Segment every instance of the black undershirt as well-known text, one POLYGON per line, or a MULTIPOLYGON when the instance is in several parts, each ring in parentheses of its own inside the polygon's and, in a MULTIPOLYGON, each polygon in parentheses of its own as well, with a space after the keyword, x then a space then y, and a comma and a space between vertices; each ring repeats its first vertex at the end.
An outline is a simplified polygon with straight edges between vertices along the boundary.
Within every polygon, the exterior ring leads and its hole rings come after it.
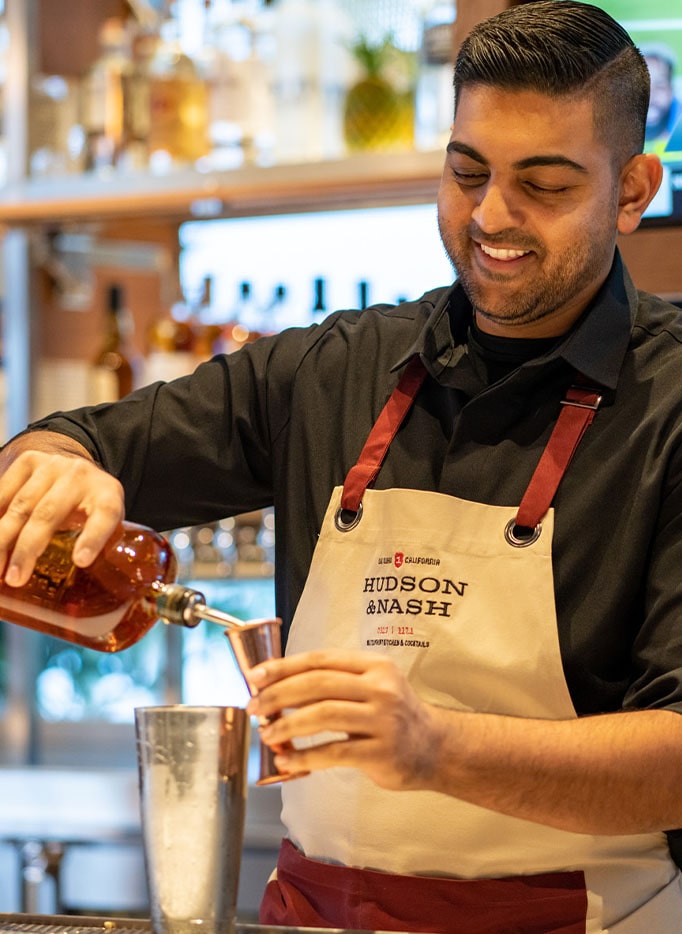
POLYGON ((473 320, 468 330, 467 343, 471 363, 478 376, 485 385, 490 385, 503 378, 527 361, 540 356, 551 349, 557 341, 557 337, 543 338, 514 338, 492 335, 481 331, 473 320))

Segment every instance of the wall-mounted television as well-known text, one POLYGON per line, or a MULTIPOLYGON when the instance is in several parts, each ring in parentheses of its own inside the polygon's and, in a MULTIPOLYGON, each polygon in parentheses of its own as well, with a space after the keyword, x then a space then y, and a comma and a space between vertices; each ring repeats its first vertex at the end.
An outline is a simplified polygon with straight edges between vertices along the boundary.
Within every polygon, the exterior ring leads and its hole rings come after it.
POLYGON ((652 90, 647 127, 646 149, 659 155, 664 167, 664 178, 660 191, 645 215, 644 225, 671 224, 682 224, 682 2, 678 0, 592 0, 626 28, 647 59, 652 79, 652 90))

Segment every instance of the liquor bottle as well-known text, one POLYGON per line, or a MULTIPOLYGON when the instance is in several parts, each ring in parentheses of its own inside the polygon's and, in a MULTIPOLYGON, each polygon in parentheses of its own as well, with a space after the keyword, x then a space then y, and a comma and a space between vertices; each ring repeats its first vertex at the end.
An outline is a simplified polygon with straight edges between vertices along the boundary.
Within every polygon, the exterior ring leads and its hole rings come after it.
POLYGON ((189 322, 192 334, 192 350, 195 366, 209 359, 221 350, 222 325, 215 320, 215 316, 213 296, 213 276, 205 276, 202 281, 200 293, 193 309, 189 322))
POLYGON ((196 62, 184 50, 181 43, 179 21, 172 16, 161 25, 160 40, 148 67, 150 120, 148 141, 150 168, 154 171, 165 171, 176 165, 191 164, 208 154, 210 148, 208 130, 208 89, 201 77, 196 62))
POLYGON ((149 139, 151 115, 150 102, 150 67, 160 41, 159 30, 151 25, 139 26, 131 38, 131 61, 129 70, 124 76, 124 129, 123 150, 119 160, 120 167, 125 171, 134 171, 147 168, 149 156, 149 139))
POLYGON ((134 378, 133 366, 131 361, 128 339, 131 327, 131 318, 125 306, 123 289, 120 285, 114 284, 108 288, 105 337, 103 344, 92 365, 90 376, 90 403, 97 404, 116 401, 132 391, 134 378))
POLYGON ((211 169, 231 169, 246 163, 261 162, 261 150, 272 150, 272 140, 272 124, 271 90, 267 64, 261 56, 261 42, 257 30, 257 11, 253 0, 205 0, 204 39, 198 59, 198 67, 208 89, 209 131, 211 151, 206 163, 211 169))
POLYGON ((362 280, 358 284, 358 306, 361 311, 367 308, 369 304, 369 282, 362 280))
POLYGON ((271 334, 277 333, 293 323, 291 319, 291 310, 288 303, 288 294, 286 285, 280 283, 275 286, 270 301, 263 309, 263 320, 266 334, 271 334))
POLYGON ((108 18, 104 23, 99 33, 100 54, 86 75, 83 85, 83 121, 86 137, 86 169, 99 170, 115 167, 122 152, 124 136, 124 84, 131 67, 129 37, 123 22, 116 18, 108 18))
POLYGON ((272 61, 272 84, 274 101, 275 161, 281 163, 299 162, 338 158, 344 154, 343 113, 344 99, 352 74, 352 60, 349 50, 353 29, 337 0, 279 0, 273 11, 272 30, 275 51, 272 61))
POLYGON ((326 303, 325 291, 326 287, 326 279, 319 277, 314 280, 314 296, 311 314, 312 321, 319 323, 326 317, 328 313, 326 303))
POLYGON ((263 309, 254 296, 252 285, 249 281, 241 281, 238 287, 238 298, 235 306, 229 315, 229 319, 223 329, 223 352, 230 353, 240 348, 245 344, 257 340, 263 333, 263 309))
POLYGON ((447 145, 454 116, 453 73, 454 67, 454 51, 453 28, 457 11, 456 0, 431 0, 423 16, 421 49, 419 59, 415 111, 415 143, 418 148, 424 150, 436 149, 447 145))
POLYGON ((31 79, 29 89, 28 128, 29 167, 31 176, 62 176, 68 173, 82 172, 85 167, 85 136, 80 120, 80 92, 75 80, 60 75, 36 73, 31 79))
POLYGON ((144 365, 144 383, 149 384, 160 380, 166 382, 192 373, 196 367, 197 361, 194 352, 194 334, 189 320, 190 314, 184 301, 178 300, 172 306, 169 313, 161 315, 151 323, 147 333, 147 347, 144 365))
POLYGON ((10 587, 3 581, 0 585, 0 619, 97 651, 111 653, 126 649, 140 640, 158 620, 193 628, 203 619, 229 628, 244 624, 229 615, 206 606, 202 593, 175 583, 176 561, 172 547, 164 536, 144 526, 124 521, 118 527, 92 565, 87 568, 76 567, 71 554, 80 528, 57 532, 37 562, 32 576, 23 587, 10 587))

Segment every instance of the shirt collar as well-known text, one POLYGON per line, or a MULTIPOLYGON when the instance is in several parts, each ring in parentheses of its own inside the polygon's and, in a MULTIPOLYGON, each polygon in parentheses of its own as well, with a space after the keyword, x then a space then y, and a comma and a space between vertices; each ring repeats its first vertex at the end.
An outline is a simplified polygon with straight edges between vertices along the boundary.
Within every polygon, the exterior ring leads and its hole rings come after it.
MULTIPOLYGON (((564 359, 575 371, 583 374, 590 382, 615 390, 622 364, 630 339, 638 302, 637 292, 617 250, 611 271, 592 303, 569 333, 547 353, 522 365, 526 367, 542 366, 558 358, 564 359)), ((407 353, 403 354, 393 369, 398 369, 416 354, 420 355, 429 373, 436 379, 458 362, 465 351, 468 327, 472 317, 471 305, 461 285, 456 282, 451 288, 425 295, 423 300, 432 299, 434 306, 421 332, 407 353)))

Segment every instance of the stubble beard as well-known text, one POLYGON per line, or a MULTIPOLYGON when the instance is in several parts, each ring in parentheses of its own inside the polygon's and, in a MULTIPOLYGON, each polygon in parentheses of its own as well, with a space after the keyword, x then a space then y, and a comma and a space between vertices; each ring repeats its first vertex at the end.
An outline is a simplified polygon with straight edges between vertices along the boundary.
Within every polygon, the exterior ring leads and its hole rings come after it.
MULTIPOLYGON (((442 242, 457 276, 472 305, 476 315, 497 325, 520 326, 539 321, 552 315, 561 309, 590 284, 605 261, 603 242, 596 238, 577 244, 562 254, 561 261, 551 270, 539 273, 521 287, 510 290, 507 276, 503 273, 486 273, 486 287, 482 287, 474 271, 470 256, 472 249, 477 249, 468 231, 456 238, 448 235, 439 224, 442 242), (484 295, 500 283, 500 298, 494 304, 484 295)), ((530 244, 518 245, 518 249, 531 249, 530 244)))
MULTIPOLYGON (((479 230, 466 229, 455 236, 447 232, 439 216, 438 225, 442 243, 476 315, 496 325, 519 326, 541 321, 559 311, 577 297, 595 277, 595 272, 602 268, 609 270, 613 256, 608 254, 608 231, 616 227, 605 223, 601 227, 563 251, 560 262, 555 261, 550 268, 538 271, 537 275, 524 281, 523 285, 510 287, 508 277, 503 273, 486 272, 484 286, 475 272, 471 252, 477 248, 472 234, 494 245, 495 238, 487 237, 483 238, 479 230), (496 282, 500 285, 499 298, 486 299, 486 294, 495 289, 496 282)), ((531 250, 540 258, 547 257, 543 245, 536 241, 520 242, 518 235, 513 238, 503 233, 496 235, 500 245, 512 245, 521 250, 531 250)))

